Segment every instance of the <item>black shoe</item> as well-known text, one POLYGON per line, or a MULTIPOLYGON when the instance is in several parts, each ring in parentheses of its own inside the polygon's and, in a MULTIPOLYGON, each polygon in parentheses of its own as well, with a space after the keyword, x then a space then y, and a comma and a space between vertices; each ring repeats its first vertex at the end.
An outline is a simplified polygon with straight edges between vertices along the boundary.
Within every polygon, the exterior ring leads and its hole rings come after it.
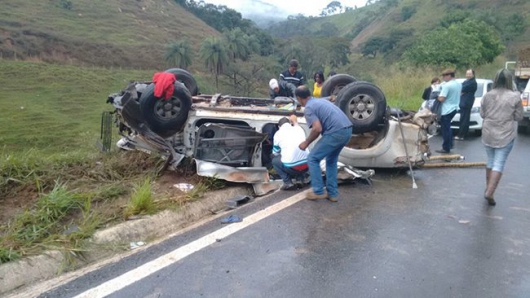
POLYGON ((297 186, 291 183, 284 183, 281 188, 281 190, 293 190, 297 189, 297 186))
POLYGON ((441 149, 439 150, 435 150, 435 152, 443 154, 448 154, 451 152, 449 151, 448 151, 441 149))
POLYGON ((488 203, 488 205, 493 206, 497 205, 496 204, 496 202, 493 197, 488 197, 485 195, 484 197, 485 199, 488 203))

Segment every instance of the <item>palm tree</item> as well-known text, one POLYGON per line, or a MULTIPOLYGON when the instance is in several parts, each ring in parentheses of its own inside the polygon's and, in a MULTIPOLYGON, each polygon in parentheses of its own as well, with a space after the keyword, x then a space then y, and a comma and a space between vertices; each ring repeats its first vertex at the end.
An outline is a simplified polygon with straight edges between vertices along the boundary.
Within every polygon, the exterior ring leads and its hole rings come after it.
POLYGON ((201 46, 199 54, 201 59, 205 64, 205 65, 215 76, 216 84, 217 89, 218 87, 218 78, 219 74, 222 74, 224 69, 227 65, 229 61, 226 50, 221 40, 217 38, 211 37, 207 37, 203 42, 201 46))
POLYGON ((235 29, 229 31, 225 31, 223 34, 226 44, 228 53, 232 62, 235 62, 236 57, 237 58, 242 60, 246 60, 251 53, 249 46, 248 39, 248 35, 244 34, 240 28, 236 27, 235 29))
POLYGON ((192 64, 192 57, 193 55, 189 41, 185 39, 177 41, 171 42, 166 48, 165 56, 165 60, 171 65, 181 68, 185 69, 192 64))

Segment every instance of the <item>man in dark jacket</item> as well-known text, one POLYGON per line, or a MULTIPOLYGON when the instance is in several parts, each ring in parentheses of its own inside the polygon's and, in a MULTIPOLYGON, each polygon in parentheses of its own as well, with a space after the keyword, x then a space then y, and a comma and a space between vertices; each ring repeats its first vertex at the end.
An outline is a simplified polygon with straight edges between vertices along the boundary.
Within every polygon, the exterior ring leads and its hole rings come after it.
POLYGON ((295 93, 296 87, 292 84, 288 82, 284 81, 279 82, 275 79, 271 79, 269 83, 270 91, 269 89, 270 98, 273 99, 277 97, 286 97, 295 98, 295 93))
POLYGON ((467 136, 469 130, 469 126, 471 110, 473 106, 475 99, 475 93, 477 89, 477 83, 475 77, 475 72, 472 68, 466 71, 466 80, 462 84, 462 90, 459 107, 460 109, 460 123, 458 136, 453 137, 457 140, 464 140, 467 136))
POLYGON ((282 73, 280 75, 280 81, 286 81, 292 84, 296 87, 304 85, 306 85, 306 80, 303 74, 297 70, 298 68, 298 61, 293 59, 294 60, 291 60, 289 64, 289 68, 282 73))

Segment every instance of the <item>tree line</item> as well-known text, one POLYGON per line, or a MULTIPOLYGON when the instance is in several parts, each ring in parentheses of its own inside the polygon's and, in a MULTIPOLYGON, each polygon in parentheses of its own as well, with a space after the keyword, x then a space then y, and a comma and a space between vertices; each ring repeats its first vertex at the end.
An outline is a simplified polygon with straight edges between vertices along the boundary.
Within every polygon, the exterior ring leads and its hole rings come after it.
MULTIPOLYGON (((196 54, 204 66, 213 74, 217 88, 220 81, 233 89, 236 94, 250 95, 267 80, 278 75, 291 59, 298 59, 303 71, 309 79, 317 70, 332 69, 351 69, 350 58, 369 60, 377 57, 388 63, 400 63, 408 65, 443 67, 444 66, 469 67, 491 62, 512 42, 526 30, 525 18, 519 14, 507 15, 498 15, 493 11, 474 11, 471 6, 465 7, 451 0, 437 0, 439 5, 448 5, 452 8, 444 12, 443 17, 423 28, 396 26, 385 34, 371 36, 360 48, 358 57, 351 55, 351 40, 367 27, 391 14, 397 24, 405 23, 416 15, 422 7, 395 0, 370 1, 370 5, 376 3, 357 16, 356 24, 348 31, 342 28, 341 33, 333 21, 319 21, 315 27, 315 21, 320 18, 301 15, 290 16, 286 21, 277 24, 265 31, 257 27, 252 21, 242 18, 241 14, 222 5, 218 6, 192 0, 174 0, 224 34, 220 37, 205 37, 198 53, 192 52, 190 43, 186 40, 180 40, 170 43, 166 49, 166 61, 172 65, 185 68, 190 66, 196 54)), ((325 9, 327 14, 345 10, 338 1, 332 1, 325 9)))

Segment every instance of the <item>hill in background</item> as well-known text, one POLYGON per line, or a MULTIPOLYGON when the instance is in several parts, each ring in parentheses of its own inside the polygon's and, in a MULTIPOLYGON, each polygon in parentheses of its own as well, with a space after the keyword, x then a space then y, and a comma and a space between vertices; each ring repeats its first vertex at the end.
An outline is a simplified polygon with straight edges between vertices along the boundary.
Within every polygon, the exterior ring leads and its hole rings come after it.
POLYGON ((9 1, 0 1, 0 58, 29 60, 87 65, 139 68, 165 68, 166 64, 163 58, 165 47, 169 42, 185 38, 189 40, 194 50, 198 50, 203 39, 208 36, 220 36, 218 32, 184 9, 173 1, 157 0, 115 0, 111 1, 95 0, 53 0, 41 1, 11 0, 9 1))
POLYGON ((353 52, 360 52, 362 47, 370 38, 396 36, 398 40, 392 46, 388 60, 394 60, 400 56, 404 50, 416 41, 421 36, 440 26, 443 21, 456 20, 464 16, 473 17, 495 27, 501 36, 507 47, 506 55, 511 59, 515 58, 516 51, 530 44, 530 1, 526 0, 379 0, 372 4, 335 15, 324 17, 308 17, 300 16, 292 17, 288 20, 274 25, 269 28, 269 32, 278 38, 294 38, 298 36, 317 37, 339 36, 350 40, 353 52), (523 31, 518 31, 522 25, 523 31))

